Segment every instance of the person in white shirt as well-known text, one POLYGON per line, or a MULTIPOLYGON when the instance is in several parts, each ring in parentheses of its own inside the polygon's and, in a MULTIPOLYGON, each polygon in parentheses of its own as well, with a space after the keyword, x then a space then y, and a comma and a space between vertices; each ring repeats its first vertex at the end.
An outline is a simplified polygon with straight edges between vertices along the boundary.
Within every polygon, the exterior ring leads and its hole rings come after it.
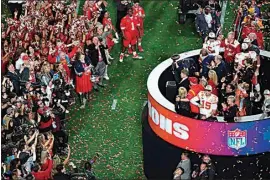
POLYGON ((212 27, 212 19, 213 21, 212 16, 210 12, 210 8, 206 7, 205 10, 205 14, 204 12, 205 19, 208 25, 208 28, 211 29, 212 27))
POLYGON ((21 53, 21 54, 18 60, 16 61, 15 66, 16 70, 20 70, 22 65, 24 64, 24 60, 25 60, 29 59, 28 55, 25 53, 21 53))
POLYGON ((216 95, 212 94, 212 86, 208 85, 205 87, 205 91, 203 91, 199 92, 197 96, 194 97, 189 101, 193 104, 199 107, 200 109, 200 119, 208 119, 215 116, 217 108, 218 98, 216 95), (198 102, 199 100, 199 104, 198 102))
POLYGON ((246 63, 245 63, 247 59, 252 59, 254 65, 257 64, 256 70, 253 78, 252 83, 254 86, 256 91, 260 94, 260 85, 258 80, 260 64, 260 61, 255 50, 249 49, 249 45, 248 44, 249 40, 246 38, 242 44, 241 43, 242 52, 236 54, 235 59, 235 63, 239 65, 244 67, 246 63))
POLYGON ((250 58, 254 61, 252 62, 256 62, 257 60, 256 56, 257 56, 255 51, 247 51, 248 47, 248 44, 246 43, 242 43, 241 46, 243 52, 237 53, 235 57, 235 63, 237 63, 243 65, 245 64, 245 60, 249 58, 250 58))
POLYGON ((203 44, 203 48, 207 49, 208 50, 210 55, 219 55, 220 47, 221 42, 220 41, 216 39, 216 36, 214 32, 210 32, 208 36, 208 38, 206 38, 206 42, 203 44))

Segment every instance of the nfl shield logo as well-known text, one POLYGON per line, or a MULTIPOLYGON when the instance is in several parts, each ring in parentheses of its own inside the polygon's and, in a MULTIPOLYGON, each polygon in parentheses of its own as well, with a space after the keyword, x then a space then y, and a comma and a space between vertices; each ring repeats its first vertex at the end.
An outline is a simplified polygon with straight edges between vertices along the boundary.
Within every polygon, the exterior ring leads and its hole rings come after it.
POLYGON ((241 131, 240 129, 236 129, 233 131, 228 131, 228 146, 237 150, 246 146, 247 144, 247 130, 241 131))

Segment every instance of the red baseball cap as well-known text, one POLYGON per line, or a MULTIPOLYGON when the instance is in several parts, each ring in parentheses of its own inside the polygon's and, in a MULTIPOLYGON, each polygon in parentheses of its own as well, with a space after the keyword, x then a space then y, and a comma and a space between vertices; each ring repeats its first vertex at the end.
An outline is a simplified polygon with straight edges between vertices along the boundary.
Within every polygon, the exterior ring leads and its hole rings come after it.
POLYGON ((24 61, 28 61, 29 60, 29 56, 25 55, 22 57, 23 62, 24 61))
POLYGON ((188 79, 191 83, 196 84, 198 84, 198 79, 195 77, 189 77, 188 79))

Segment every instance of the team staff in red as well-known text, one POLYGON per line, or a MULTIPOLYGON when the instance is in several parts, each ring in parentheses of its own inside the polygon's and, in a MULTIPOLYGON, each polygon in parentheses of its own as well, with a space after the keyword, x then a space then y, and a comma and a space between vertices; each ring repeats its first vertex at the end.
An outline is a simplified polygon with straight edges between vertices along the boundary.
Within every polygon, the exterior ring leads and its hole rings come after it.
POLYGON ((140 27, 140 37, 138 39, 138 50, 141 52, 143 52, 143 49, 141 43, 142 43, 142 39, 144 32, 143 26, 144 22, 145 14, 144 10, 139 4, 139 0, 135 0, 134 3, 133 8, 134 16, 135 16, 139 19, 140 27))
MULTIPOLYGON (((198 85, 198 79, 195 77, 189 77, 190 85, 190 90, 188 91, 187 98, 189 101, 194 97, 198 95, 199 92, 204 90, 204 86, 205 86, 207 82, 205 82, 202 80, 198 85)), ((191 111, 192 113, 199 114, 199 107, 195 106, 194 104, 190 103, 191 111)))
MULTIPOLYGON (((202 79, 198 85, 198 79, 195 77, 189 77, 188 79, 190 83, 190 88, 187 94, 187 97, 185 99, 181 99, 181 101, 187 102, 191 102, 190 101, 193 97, 197 96, 200 91, 204 91, 206 84, 207 86, 207 81, 206 81, 202 79)), ((200 113, 199 107, 191 103, 190 104, 190 109, 193 117, 194 116, 200 113)))
POLYGON ((128 13, 121 21, 120 26, 122 31, 123 37, 123 42, 122 51, 120 55, 120 62, 124 62, 123 61, 125 54, 124 54, 127 48, 128 48, 130 44, 133 52, 133 58, 136 59, 141 59, 143 58, 136 53, 136 49, 137 39, 141 37, 140 32, 140 23, 137 17, 133 16, 133 10, 131 7, 129 10, 128 8, 128 13))
POLYGON ((229 66, 230 70, 230 72, 232 72, 234 68, 234 62, 235 56, 236 54, 241 52, 241 50, 240 43, 236 40, 234 36, 235 36, 234 32, 230 32, 225 40, 221 42, 221 47, 224 48, 224 58, 226 62, 229 66))
POLYGON ((109 13, 110 12, 105 12, 102 22, 102 23, 105 28, 106 25, 108 29, 111 30, 112 30, 110 34, 106 37, 107 45, 109 52, 110 52, 115 43, 113 39, 113 36, 112 31, 116 32, 115 33, 116 38, 118 41, 119 36, 118 38, 118 34, 116 30, 116 29, 112 23, 109 13))

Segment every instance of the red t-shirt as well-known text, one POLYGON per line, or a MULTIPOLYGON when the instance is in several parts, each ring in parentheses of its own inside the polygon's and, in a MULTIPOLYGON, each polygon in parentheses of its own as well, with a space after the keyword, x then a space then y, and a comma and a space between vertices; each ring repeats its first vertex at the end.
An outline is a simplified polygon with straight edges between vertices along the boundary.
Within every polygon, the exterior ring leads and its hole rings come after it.
POLYGON ((112 30, 114 28, 112 23, 111 18, 106 18, 104 17, 102 21, 102 24, 105 26, 109 26, 112 30))
POLYGON ((226 38, 223 42, 222 40, 220 47, 223 47, 224 49, 224 58, 226 61, 226 62, 230 63, 234 61, 235 57, 236 54, 241 52, 241 50, 240 43, 236 40, 235 39, 233 43, 229 43, 227 39, 226 38))
POLYGON ((40 52, 41 56, 48 56, 49 50, 49 48, 47 47, 43 48, 42 48, 40 52))
POLYGON ((262 31, 258 31, 260 32, 256 32, 258 46, 260 49, 264 49, 264 35, 262 31))
POLYGON ((48 168, 46 170, 42 171, 34 172, 33 170, 32 174, 35 178, 37 180, 47 180, 51 178, 51 173, 53 165, 53 162, 50 158, 48 161, 48 168))
POLYGON ((92 8, 92 11, 93 13, 99 11, 99 7, 98 3, 95 3, 92 8))
MULTIPOLYGON (((47 122, 42 122, 42 119, 40 122, 39 127, 40 129, 44 129, 50 127, 51 126, 53 121, 51 117, 47 122)), ((45 108, 40 108, 37 110, 38 114, 42 115, 43 116, 45 112, 48 108, 49 107, 43 107, 45 108)))
POLYGON ((247 37, 251 32, 252 28, 248 26, 244 25, 246 26, 243 26, 242 31, 242 35, 241 33, 242 39, 248 38, 247 37))
MULTIPOLYGON (((46 159, 46 160, 41 166, 41 171, 44 171, 49 168, 50 163, 50 159, 46 159)), ((53 155, 53 154, 51 150, 50 152, 49 152, 52 157, 53 155)))
POLYGON ((62 33, 60 33, 60 40, 65 43, 66 43, 66 42, 68 38, 67 36, 62 33))
POLYGON ((139 21, 141 26, 143 25, 142 22, 143 24, 143 20, 142 16, 145 16, 145 13, 142 7, 138 6, 140 7, 134 7, 133 5, 133 12, 134 16, 136 16, 137 17, 139 21))
POLYGON ((92 13, 92 9, 88 7, 85 12, 85 16, 87 16, 88 20, 91 20, 93 17, 92 13))
MULTIPOLYGON (((192 85, 189 91, 188 90, 187 99, 191 100, 193 97, 197 96, 197 95, 199 92, 204 90, 204 87, 200 84, 195 84, 197 85, 192 85)), ((191 103, 190 102, 191 112, 195 113, 199 113, 199 107, 191 103)))

